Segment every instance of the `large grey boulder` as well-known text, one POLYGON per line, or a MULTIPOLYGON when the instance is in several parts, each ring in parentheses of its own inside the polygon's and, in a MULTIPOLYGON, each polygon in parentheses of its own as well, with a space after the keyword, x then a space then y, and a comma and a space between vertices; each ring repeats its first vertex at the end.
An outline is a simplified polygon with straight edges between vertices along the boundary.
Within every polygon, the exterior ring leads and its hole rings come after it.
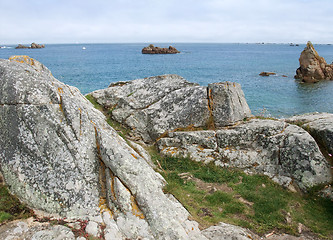
POLYGON ((251 113, 239 84, 227 82, 210 84, 207 88, 190 82, 177 75, 164 75, 159 76, 112 84, 106 89, 94 91, 90 95, 101 105, 108 110, 113 120, 121 123, 132 130, 135 134, 139 136, 146 142, 153 142, 165 133, 178 129, 199 128, 209 128, 220 127, 233 124, 238 121, 251 116, 251 113))
POLYGON ((47 69, 35 60, 23 57, 23 62, 5 60, 0 60, 0 163, 4 179, 12 192, 34 209, 42 210, 50 215, 77 219, 87 219, 105 225, 105 235, 134 239, 140 238, 149 239, 206 239, 201 235, 196 222, 188 221, 189 213, 178 203, 163 193, 164 179, 132 148, 106 123, 104 115, 95 109, 92 105, 76 88, 65 85, 54 78, 47 69))
POLYGON ((307 113, 309 114, 297 115, 299 116, 294 116, 288 119, 286 119, 287 122, 299 125, 307 131, 315 138, 317 142, 323 146, 328 152, 328 153, 332 155, 333 153, 333 114, 331 113, 307 113))
POLYGON ((251 112, 249 107, 245 99, 245 97, 240 85, 240 84, 232 82, 222 82, 220 83, 213 83, 208 85, 208 90, 209 102, 212 113, 214 119, 214 123, 215 127, 222 127, 226 126, 231 125, 246 118, 251 116, 251 112))
POLYGON ((190 155, 195 160, 204 162, 213 161, 217 166, 238 168, 247 172, 267 175, 275 181, 289 188, 293 182, 300 188, 304 190, 319 184, 330 182, 332 179, 328 162, 322 154, 314 139, 304 130, 297 126, 288 124, 283 121, 253 119, 237 125, 215 131, 173 132, 162 138, 157 143, 160 151, 165 154, 186 156, 190 155))

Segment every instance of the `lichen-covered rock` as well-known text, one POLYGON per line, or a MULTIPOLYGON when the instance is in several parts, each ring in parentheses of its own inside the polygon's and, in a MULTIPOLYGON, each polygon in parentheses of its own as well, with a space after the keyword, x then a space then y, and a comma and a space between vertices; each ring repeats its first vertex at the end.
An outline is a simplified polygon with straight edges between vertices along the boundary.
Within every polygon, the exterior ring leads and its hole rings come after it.
POLYGON ((261 238, 248 230, 240 227, 229 224, 223 223, 222 222, 218 224, 218 225, 210 227, 209 228, 204 230, 203 233, 205 236, 211 240, 222 240, 220 239, 227 240, 242 240, 259 239, 261 238))
POLYGON ((332 181, 329 164, 320 151, 318 146, 313 138, 303 129, 294 125, 291 125, 282 121, 254 119, 238 125, 214 131, 177 132, 171 133, 160 139, 157 143, 160 151, 165 154, 174 155, 191 156, 194 160, 207 162, 212 160, 217 165, 224 167, 229 167, 238 168, 248 172, 268 175, 272 179, 282 185, 289 187, 293 183, 297 184, 300 189, 305 190, 316 185, 332 181))
POLYGON ((97 222, 111 223, 106 227, 108 236, 123 236, 133 239, 145 237, 149 239, 206 239, 200 233, 193 236, 193 232, 199 231, 194 225, 189 224, 188 213, 182 206, 175 203, 162 191, 165 180, 134 150, 106 123, 104 115, 95 109, 92 105, 76 88, 65 85, 51 76, 49 71, 34 60, 23 57, 23 62, 5 60, 0 60, 0 160, 3 176, 11 191, 31 207, 42 210, 50 214, 70 218, 89 219, 97 222), (100 216, 100 212, 112 212, 112 219, 107 220, 107 215, 100 216))
POLYGON ((316 140, 319 143, 327 150, 329 154, 333 155, 333 114, 329 113, 308 113, 310 114, 305 114, 292 117, 286 120, 288 122, 299 125, 300 126, 310 133, 316 140))
POLYGON ((237 122, 241 121, 245 118, 251 117, 251 112, 249 107, 247 103, 243 92, 240 85, 241 84, 229 82, 222 82, 220 83, 213 83, 208 85, 208 90, 209 102, 212 113, 214 119, 214 123, 215 127, 222 127, 232 125, 237 122))
POLYGON ((303 50, 299 59, 300 66, 296 71, 295 79, 300 79, 304 82, 317 82, 324 79, 329 80, 333 80, 333 64, 327 64, 324 58, 320 56, 314 48, 311 42, 309 41, 306 46, 304 50, 303 50))
POLYGON ((138 135, 146 142, 153 142, 165 133, 179 129, 211 128, 229 125, 251 116, 250 110, 246 102, 242 91, 239 84, 227 82, 210 84, 207 88, 187 81, 181 77, 176 75, 164 75, 125 82, 121 82, 110 85, 109 88, 92 92, 91 95, 100 104, 108 110, 114 120, 126 126, 132 130, 134 134, 138 135))
POLYGON ((62 240, 75 240, 75 236, 71 229, 65 226, 61 225, 54 225, 47 222, 42 222, 34 221, 33 217, 28 219, 14 221, 4 224, 0 228, 0 235, 1 239, 8 240, 55 240, 53 239, 62 240))

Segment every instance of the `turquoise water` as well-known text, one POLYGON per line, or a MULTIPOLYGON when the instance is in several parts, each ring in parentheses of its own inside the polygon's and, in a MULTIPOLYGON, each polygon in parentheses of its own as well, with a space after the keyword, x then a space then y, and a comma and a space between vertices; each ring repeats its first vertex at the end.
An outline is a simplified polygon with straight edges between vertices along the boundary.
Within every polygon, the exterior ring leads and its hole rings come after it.
MULTIPOLYGON (((286 117, 291 115, 317 111, 333 113, 333 81, 325 81, 315 84, 306 84, 300 83, 293 78, 295 71, 299 66, 298 59, 305 45, 295 46, 290 46, 286 44, 171 44, 183 53, 172 55, 151 55, 141 54, 141 49, 148 44, 68 44, 46 45, 46 49, 18 49, 10 48, 0 49, 0 58, 7 58, 13 55, 28 55, 38 60, 47 66, 56 78, 70 85, 78 87, 83 94, 99 89, 105 88, 112 82, 129 80, 164 74, 178 74, 190 81, 205 85, 214 82, 231 81, 240 83, 248 103, 253 113, 276 117, 286 117), (263 77, 257 75, 263 71, 271 71, 277 73, 277 76, 263 77)), ((333 45, 315 45, 316 50, 330 64, 333 60, 333 45)), ((155 44, 162 47, 168 47, 169 44, 155 44)))

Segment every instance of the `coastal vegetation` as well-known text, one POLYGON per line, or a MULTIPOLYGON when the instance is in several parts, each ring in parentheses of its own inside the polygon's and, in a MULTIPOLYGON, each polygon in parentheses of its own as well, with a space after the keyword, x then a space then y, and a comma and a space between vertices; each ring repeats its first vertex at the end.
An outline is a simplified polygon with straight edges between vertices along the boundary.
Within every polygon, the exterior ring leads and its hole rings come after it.
POLYGON ((265 176, 259 175, 249 175, 235 169, 224 169, 211 164, 204 164, 185 158, 162 156, 152 147, 150 152, 154 161, 159 166, 159 171, 167 181, 164 191, 173 195, 180 201, 191 214, 194 220, 198 222, 203 229, 220 222, 224 222, 245 227, 260 235, 264 235, 274 231, 276 233, 288 233, 294 235, 299 235, 301 231, 312 231, 322 238, 332 239, 333 235, 333 205, 330 200, 322 198, 317 195, 316 189, 312 189, 309 193, 304 194, 288 191, 265 176))
POLYGON ((18 199, 18 198, 11 194, 8 190, 6 186, 0 186, 0 225, 4 222, 13 220, 18 219, 27 218, 33 215, 31 211, 26 205, 21 203, 18 199))

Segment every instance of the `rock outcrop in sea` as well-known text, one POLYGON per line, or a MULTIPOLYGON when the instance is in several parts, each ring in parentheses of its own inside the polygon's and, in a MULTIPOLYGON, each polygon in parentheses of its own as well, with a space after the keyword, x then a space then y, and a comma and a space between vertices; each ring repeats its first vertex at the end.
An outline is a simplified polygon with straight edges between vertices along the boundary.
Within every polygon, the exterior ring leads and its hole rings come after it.
POLYGON ((156 47, 152 44, 151 43, 148 47, 144 47, 142 50, 142 54, 172 54, 181 53, 177 49, 171 46, 168 47, 170 48, 164 48, 156 47))
POLYGON ((304 191, 311 187, 330 182, 332 178, 329 164, 318 147, 317 140, 332 154, 332 114, 313 115, 284 120, 257 119, 252 116, 239 84, 230 82, 212 83, 205 87, 192 83, 177 75, 167 75, 110 84, 108 88, 90 94, 115 121, 131 129, 131 141, 123 139, 106 121, 105 115, 99 111, 75 88, 58 81, 43 64, 27 56, 15 56, 7 60, 0 59, 0 170, 9 189, 40 216, 51 216, 66 221, 66 225, 37 223, 30 219, 10 223, 0 227, 0 238, 11 239, 23 236, 27 239, 75 239, 72 229, 84 230, 92 236, 115 240, 126 239, 203 239, 260 239, 248 230, 223 223, 201 231, 197 222, 193 221, 185 208, 171 195, 162 191, 166 183, 163 177, 155 171, 148 153, 138 143, 156 144, 163 154, 189 156, 195 161, 212 162, 219 166, 239 168, 250 173, 266 174, 275 181, 293 190, 299 188, 304 191))
POLYGON ((15 48, 18 49, 36 49, 45 48, 45 46, 43 43, 42 45, 35 43, 33 43, 29 46, 27 46, 20 44, 15 48))
POLYGON ((304 82, 312 83, 317 82, 321 80, 333 80, 333 64, 327 64, 324 58, 320 56, 314 48, 313 44, 309 41, 306 46, 304 50, 303 50, 299 59, 300 67, 296 70, 296 74, 294 78, 302 80, 304 82))

